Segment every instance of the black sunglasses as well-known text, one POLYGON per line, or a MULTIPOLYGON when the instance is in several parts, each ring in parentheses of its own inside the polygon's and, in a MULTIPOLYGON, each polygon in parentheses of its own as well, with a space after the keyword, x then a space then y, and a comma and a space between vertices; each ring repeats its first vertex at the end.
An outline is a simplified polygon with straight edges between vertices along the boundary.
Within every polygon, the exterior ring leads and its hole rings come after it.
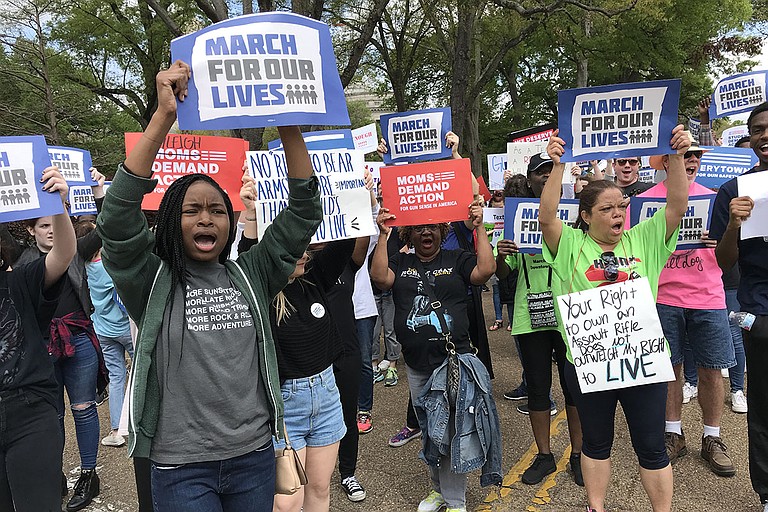
POLYGON ((603 265, 603 269, 605 281, 614 282, 618 279, 619 273, 619 264, 618 259, 613 252, 605 252, 600 255, 600 259, 603 265))
POLYGON ((627 164, 628 163, 633 166, 638 164, 640 160, 636 159, 617 159, 616 161, 617 165, 618 165, 622 166, 627 164))
POLYGON ((702 159, 703 151, 689 151, 684 154, 684 159, 688 159, 694 156, 698 159, 702 159))

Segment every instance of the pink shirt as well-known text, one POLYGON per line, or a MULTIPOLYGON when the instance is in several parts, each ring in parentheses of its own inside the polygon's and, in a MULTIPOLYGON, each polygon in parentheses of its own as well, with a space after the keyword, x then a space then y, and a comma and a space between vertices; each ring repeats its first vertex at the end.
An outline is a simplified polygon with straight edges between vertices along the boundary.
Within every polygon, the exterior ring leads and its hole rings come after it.
MULTIPOLYGON (((661 273, 659 280, 657 302, 665 305, 691 309, 725 309, 725 294, 721 278, 722 272, 717 263, 714 249, 703 248, 687 250, 676 250, 670 257, 661 273)), ((645 192, 638 195, 640 197, 660 198, 667 196, 667 189, 663 181, 645 192)), ((695 182, 691 182, 688 196, 705 195, 712 194, 713 191, 695 182)))

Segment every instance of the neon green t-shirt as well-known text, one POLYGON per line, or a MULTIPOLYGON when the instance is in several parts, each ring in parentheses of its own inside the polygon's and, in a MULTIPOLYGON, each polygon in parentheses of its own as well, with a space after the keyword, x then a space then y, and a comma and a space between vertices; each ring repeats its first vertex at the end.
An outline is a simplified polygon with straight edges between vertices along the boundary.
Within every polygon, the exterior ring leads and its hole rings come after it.
MULTIPOLYGON (((650 218, 624 232, 620 241, 613 251, 618 261, 618 278, 613 281, 607 281, 601 256, 605 252, 599 246, 587 233, 564 224, 558 247, 557 254, 554 258, 545 243, 543 249, 544 260, 551 263, 555 272, 561 280, 561 295, 581 291, 638 277, 648 277, 654 299, 657 295, 659 277, 664 266, 676 248, 679 226, 668 240, 664 240, 666 232, 665 207, 662 207, 650 218)), ((568 347, 568 360, 573 361, 568 347)), ((566 338, 561 324, 560 330, 566 338)))
MULTIPOLYGON (((514 302, 513 321, 511 334, 515 335, 547 330, 557 330, 557 327, 548 327, 532 328, 528 307, 527 294, 551 291, 554 298, 561 294, 561 280, 552 269, 551 274, 551 286, 549 286, 551 266, 546 262, 541 254, 530 254, 518 253, 507 256, 506 262, 510 269, 519 271, 514 302), (528 274, 528 281, 527 283, 523 269, 523 261, 528 274)), ((555 309, 558 325, 562 324, 559 314, 555 305, 555 309)))

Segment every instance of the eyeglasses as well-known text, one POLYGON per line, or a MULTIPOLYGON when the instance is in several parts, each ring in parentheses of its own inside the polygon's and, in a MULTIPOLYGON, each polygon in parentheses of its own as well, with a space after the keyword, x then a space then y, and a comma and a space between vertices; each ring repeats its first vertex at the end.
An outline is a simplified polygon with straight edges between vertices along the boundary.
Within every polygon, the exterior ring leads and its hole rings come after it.
POLYGON ((413 228, 413 232, 417 234, 421 234, 428 231, 432 232, 436 232, 439 231, 439 226, 436 224, 430 224, 428 225, 424 225, 414 226, 413 228))
POLYGON ((613 252, 605 252, 600 255, 600 259, 603 265, 603 269, 605 281, 614 282, 618 279, 619 273, 619 264, 618 259, 613 252))
POLYGON ((628 162, 631 166, 638 165, 640 161, 637 159, 617 159, 616 162, 617 165, 622 166, 626 165, 628 162))
POLYGON ((684 154, 684 159, 688 159, 694 156, 698 159, 700 160, 702 158, 703 152, 704 151, 689 151, 684 154))

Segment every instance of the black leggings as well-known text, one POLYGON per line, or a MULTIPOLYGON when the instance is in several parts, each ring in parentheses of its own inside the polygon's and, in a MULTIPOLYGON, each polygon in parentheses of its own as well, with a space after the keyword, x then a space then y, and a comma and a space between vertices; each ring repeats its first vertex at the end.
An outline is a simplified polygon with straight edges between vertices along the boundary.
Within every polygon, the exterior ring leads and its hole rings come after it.
POLYGON ((587 457, 598 460, 605 460, 609 459, 614 436, 614 422, 617 403, 621 403, 628 426, 633 447, 642 468, 652 470, 664 469, 669 463, 664 441, 667 382, 582 394, 580 390, 574 365, 569 362, 565 367, 566 379, 570 388, 578 411, 583 433, 583 446, 582 451, 587 457))
POLYGON ((560 383, 564 396, 566 404, 571 406, 575 405, 565 378, 564 366, 566 362, 566 347, 559 330, 543 330, 522 334, 517 336, 520 348, 520 357, 526 379, 528 394, 528 404, 530 411, 550 411, 550 392, 552 384, 552 355, 554 350, 558 370, 560 383))
POLYGON ((347 430, 346 434, 340 441, 338 454, 340 475, 342 480, 355 474, 358 454, 359 436, 357 425, 357 410, 361 376, 361 355, 359 351, 350 351, 334 363, 334 372, 339 393, 344 420, 347 430))

